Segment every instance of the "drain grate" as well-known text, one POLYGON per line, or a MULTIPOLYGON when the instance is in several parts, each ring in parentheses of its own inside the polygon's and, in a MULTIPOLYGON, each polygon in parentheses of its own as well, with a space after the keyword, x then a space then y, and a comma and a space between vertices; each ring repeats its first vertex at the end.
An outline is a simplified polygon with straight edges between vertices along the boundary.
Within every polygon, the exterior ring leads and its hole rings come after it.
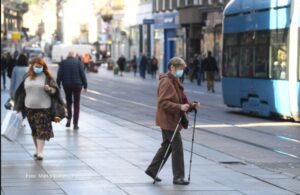
POLYGON ((246 164, 240 161, 221 161, 218 163, 222 164, 233 165, 246 165, 246 164))

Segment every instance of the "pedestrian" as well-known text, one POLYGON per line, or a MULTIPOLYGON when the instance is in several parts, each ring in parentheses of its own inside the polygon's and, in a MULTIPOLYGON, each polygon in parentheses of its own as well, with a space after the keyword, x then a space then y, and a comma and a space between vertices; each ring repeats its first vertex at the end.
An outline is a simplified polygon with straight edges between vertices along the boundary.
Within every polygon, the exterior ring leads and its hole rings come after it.
MULTIPOLYGON (((145 172, 146 174, 154 179, 159 182, 161 179, 157 177, 155 178, 159 169, 161 163, 164 159, 163 158, 174 132, 178 122, 180 118, 181 112, 186 112, 190 111, 195 108, 199 104, 189 102, 184 92, 183 86, 178 79, 182 76, 185 67, 186 67, 184 60, 178 57, 173 57, 168 64, 168 73, 160 75, 159 80, 159 84, 157 92, 157 100, 156 123, 162 130, 162 136, 163 140, 161 146, 157 152, 151 163, 145 172)), ((184 166, 184 158, 182 141, 180 131, 177 132, 171 145, 171 149, 167 156, 167 159, 171 152, 172 154, 173 184, 180 185, 187 185, 190 183, 184 179, 185 175, 184 166)), ((179 130, 181 130, 183 126, 179 125, 179 130)))
POLYGON ((136 55, 134 55, 132 60, 131 61, 132 66, 134 74, 134 76, 136 76, 137 70, 137 59, 136 55))
POLYGON ((146 70, 148 66, 148 60, 145 54, 141 53, 141 58, 139 66, 140 66, 140 74, 143 79, 147 78, 146 77, 146 70))
POLYGON ((122 54, 117 61, 118 67, 119 67, 120 75, 121 76, 123 76, 123 73, 125 69, 126 63, 126 59, 123 54, 122 54))
POLYGON ((16 61, 14 59, 9 52, 8 52, 6 56, 7 71, 7 75, 10 79, 11 78, 13 69, 16 61))
POLYGON ((211 91, 210 90, 214 93, 215 92, 214 87, 214 76, 215 72, 218 72, 217 64, 216 60, 212 55, 211 51, 208 51, 208 55, 207 58, 204 59, 203 64, 203 69, 206 75, 207 83, 207 91, 211 91))
POLYGON ((81 58, 84 65, 84 71, 87 71, 85 72, 89 71, 89 66, 91 58, 89 54, 87 53, 86 53, 81 57, 83 58, 81 58))
POLYGON ((156 78, 156 73, 158 69, 158 61, 156 57, 154 55, 151 60, 151 72, 152 78, 156 78))
POLYGON ((26 112, 29 124, 31 128, 31 133, 35 147, 36 151, 34 155, 36 160, 43 160, 43 154, 44 150, 45 140, 49 141, 50 139, 54 137, 51 121, 58 122, 63 118, 59 118, 58 115, 52 115, 51 108, 55 104, 53 103, 61 100, 58 87, 53 79, 43 58, 37 56, 32 59, 28 72, 24 77, 20 85, 16 91, 14 97, 14 103, 15 101, 14 109, 18 112, 26 112))
POLYGON ((7 65, 6 58, 4 54, 2 54, 1 57, 1 72, 2 82, 3 88, 5 91, 6 87, 6 79, 7 65))
POLYGON ((87 90, 87 81, 85 73, 83 68, 83 64, 78 60, 75 57, 75 53, 72 51, 70 51, 67 58, 66 59, 62 61, 61 65, 59 67, 57 75, 57 83, 60 89, 61 83, 62 83, 66 97, 67 109, 68 112, 67 119, 66 127, 70 127, 72 116, 72 104, 74 99, 74 109, 73 122, 74 128, 73 126, 74 131, 79 129, 78 122, 79 118, 80 102, 80 97, 83 86, 85 93, 87 90))
POLYGON ((203 60, 202 59, 201 54, 197 56, 197 74, 196 72, 197 82, 198 86, 201 86, 201 82, 203 81, 203 69, 202 64, 203 60))
POLYGON ((10 95, 12 99, 14 99, 15 93, 17 89, 20 85, 22 82, 24 77, 28 71, 28 59, 26 55, 24 54, 20 54, 19 59, 18 57, 17 63, 16 63, 12 72, 10 87, 10 95))
POLYGON ((189 75, 190 73, 189 77, 190 75, 190 81, 193 82, 195 77, 196 77, 198 70, 198 66, 199 62, 198 60, 198 56, 196 53, 191 60, 190 58, 190 65, 189 72, 190 70, 189 75))

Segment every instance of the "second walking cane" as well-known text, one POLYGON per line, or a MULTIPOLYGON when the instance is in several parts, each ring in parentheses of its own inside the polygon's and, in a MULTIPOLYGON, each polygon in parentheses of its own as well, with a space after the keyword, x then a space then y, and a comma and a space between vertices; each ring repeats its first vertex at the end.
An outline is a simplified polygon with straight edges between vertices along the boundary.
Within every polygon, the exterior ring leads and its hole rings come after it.
POLYGON ((196 118, 197 114, 197 110, 195 107, 194 112, 194 122, 192 136, 192 142, 191 147, 190 160, 189 173, 188 180, 190 183, 191 168, 192 162, 193 148, 194 140, 195 132, 196 118))

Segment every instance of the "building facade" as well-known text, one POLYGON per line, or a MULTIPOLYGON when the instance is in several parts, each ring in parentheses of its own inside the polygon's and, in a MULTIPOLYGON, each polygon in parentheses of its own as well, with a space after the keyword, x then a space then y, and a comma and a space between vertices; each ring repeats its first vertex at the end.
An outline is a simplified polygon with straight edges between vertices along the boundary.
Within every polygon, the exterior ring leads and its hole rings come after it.
POLYGON ((219 66, 221 65, 222 39, 222 13, 224 8, 229 1, 230 0, 153 0, 153 12, 155 20, 155 46, 154 53, 163 65, 160 71, 165 72, 167 71, 167 63, 170 58, 174 56, 179 56, 184 58, 188 63, 194 54, 205 54, 209 51, 212 51, 218 62, 219 66), (160 43, 163 39, 164 44, 160 43))

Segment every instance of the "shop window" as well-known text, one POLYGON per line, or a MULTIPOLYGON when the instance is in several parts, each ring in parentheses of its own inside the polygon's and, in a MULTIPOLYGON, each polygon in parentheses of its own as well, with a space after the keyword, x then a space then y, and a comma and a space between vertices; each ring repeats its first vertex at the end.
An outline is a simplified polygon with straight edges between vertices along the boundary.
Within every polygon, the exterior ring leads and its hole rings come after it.
POLYGON ((287 79, 288 77, 288 63, 287 58, 288 60, 287 49, 287 37, 288 33, 287 30, 273 30, 275 31, 271 31, 271 41, 270 46, 271 44, 270 53, 270 73, 271 73, 270 77, 273 79, 287 79))

